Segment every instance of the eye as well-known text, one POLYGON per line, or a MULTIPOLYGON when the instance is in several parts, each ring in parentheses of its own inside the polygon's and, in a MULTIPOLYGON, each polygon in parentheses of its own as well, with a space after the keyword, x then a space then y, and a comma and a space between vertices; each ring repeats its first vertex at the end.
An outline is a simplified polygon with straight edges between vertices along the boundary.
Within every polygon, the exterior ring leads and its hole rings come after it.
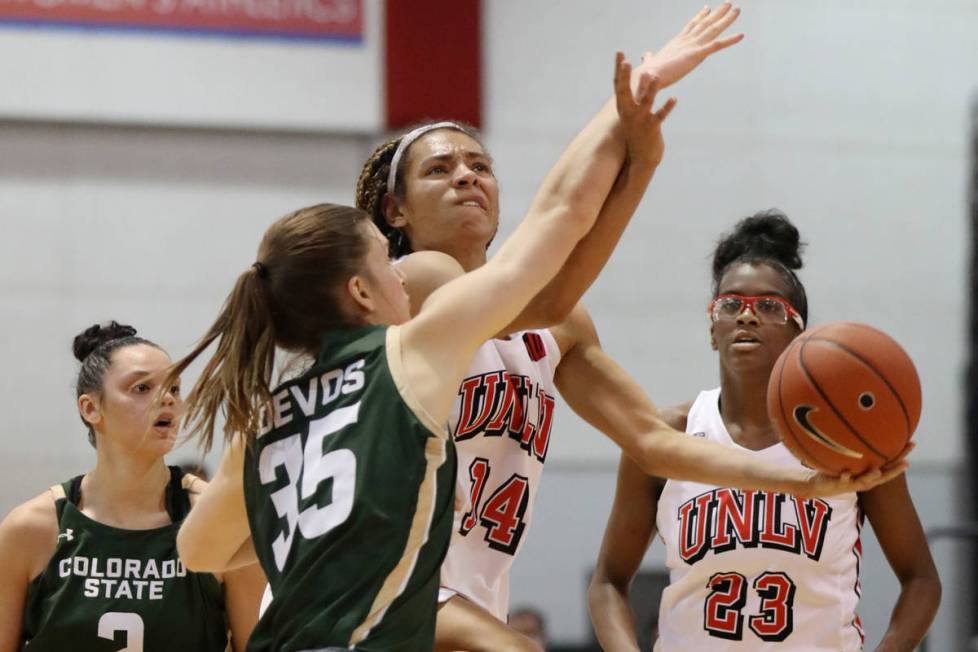
POLYGON ((170 392, 173 396, 177 397, 180 396, 181 390, 181 389, 180 385, 175 385, 171 387, 170 392))
POLYGON ((726 315, 735 315, 740 312, 742 303, 739 299, 733 298, 726 298, 719 301, 717 305, 717 308, 720 313, 726 315))
POLYGON ((149 392, 151 388, 149 384, 145 383, 138 383, 132 388, 138 393, 144 393, 149 392))
POLYGON ((426 175, 439 174, 443 174, 447 172, 447 168, 443 165, 439 164, 431 167, 427 169, 426 175))
POLYGON ((491 174, 492 170, 491 166, 487 163, 483 162, 476 162, 472 167, 473 170, 477 172, 482 172, 491 174))
POLYGON ((781 303, 773 299, 761 299, 756 302, 757 309, 761 312, 768 314, 780 314, 782 311, 781 303))

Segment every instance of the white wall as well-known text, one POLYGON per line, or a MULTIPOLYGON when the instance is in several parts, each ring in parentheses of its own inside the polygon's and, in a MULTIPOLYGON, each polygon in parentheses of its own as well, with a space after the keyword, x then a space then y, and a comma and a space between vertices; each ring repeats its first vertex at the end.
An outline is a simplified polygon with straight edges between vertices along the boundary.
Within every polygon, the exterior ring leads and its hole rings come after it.
MULTIPOLYGON (((718 234, 752 211, 775 205, 789 212, 811 244, 803 277, 810 293, 813 322, 846 319, 870 322, 897 336, 918 363, 926 397, 911 482, 928 526, 956 519, 951 493, 962 452, 960 387, 965 357, 967 234, 966 198, 968 103, 978 87, 978 6, 970 0, 823 2, 748 1, 740 25, 749 37, 673 90, 681 102, 666 126, 667 158, 615 258, 587 298, 607 349, 629 369, 659 404, 675 403, 716 382, 716 361, 707 344, 708 256, 718 234)), ((184 352, 212 319, 235 274, 252 262, 260 233, 271 219, 293 208, 320 200, 351 201, 354 178, 376 139, 324 134, 114 127, 11 121, 0 123, 0 352, 7 370, 0 381, 0 512, 54 483, 88 468, 93 458, 73 407, 71 337, 93 321, 114 318, 130 322, 175 354, 184 352)), ((622 48, 632 57, 666 39, 700 4, 692 1, 582 0, 555 3, 485 2, 487 135, 503 188, 504 230, 512 228, 562 147, 609 93, 613 49, 622 48)), ((543 605, 559 641, 581 641, 588 631, 583 599, 584 577, 593 562, 611 498, 616 450, 562 407, 535 522, 514 576, 514 599, 543 605), (572 525, 580 537, 556 536, 572 525)), ((891 591, 893 579, 879 555, 867 551, 866 591, 891 591)), ((869 598, 862 609, 872 636, 886 623, 886 608, 869 598)), ((940 636, 949 636, 943 609, 940 636)), ((945 593, 945 608, 957 594, 945 593)))

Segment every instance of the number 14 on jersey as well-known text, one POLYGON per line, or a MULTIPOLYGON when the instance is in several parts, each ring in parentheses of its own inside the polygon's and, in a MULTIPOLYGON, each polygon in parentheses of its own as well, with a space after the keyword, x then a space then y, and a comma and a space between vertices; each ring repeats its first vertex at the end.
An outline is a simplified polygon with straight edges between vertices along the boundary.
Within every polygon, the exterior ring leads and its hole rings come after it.
POLYGON ((463 516, 459 533, 466 537, 478 524, 485 528, 484 538, 490 548, 513 556, 518 547, 526 525, 524 518, 529 498, 529 482, 526 477, 515 473, 499 486, 483 501, 484 496, 491 477, 491 467, 488 459, 479 457, 474 459, 468 468, 471 486, 469 511, 463 516))

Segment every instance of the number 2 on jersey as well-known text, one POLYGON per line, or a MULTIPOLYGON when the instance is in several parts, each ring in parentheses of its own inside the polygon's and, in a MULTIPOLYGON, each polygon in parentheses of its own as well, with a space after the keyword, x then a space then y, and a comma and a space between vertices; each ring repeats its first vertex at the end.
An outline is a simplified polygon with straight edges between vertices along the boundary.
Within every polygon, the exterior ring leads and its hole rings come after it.
POLYGON ((98 624, 98 637, 114 641, 116 632, 124 632, 126 636, 126 646, 118 652, 143 652, 144 622, 138 614, 127 612, 106 612, 100 618, 98 624))
POLYGON ((351 406, 335 410, 326 416, 309 423, 308 436, 304 448, 298 433, 272 443, 262 449, 259 460, 259 474, 262 485, 276 482, 278 467, 284 467, 287 484, 271 494, 271 500, 278 516, 286 521, 286 527, 271 544, 277 568, 281 571, 287 562, 297 529, 306 540, 321 536, 346 521, 352 511, 355 493, 356 471, 356 458, 350 449, 340 449, 322 454, 325 439, 347 426, 357 422, 360 402, 351 406), (300 511, 300 503, 314 496, 321 482, 332 479, 332 498, 330 503, 321 507, 313 504, 300 511))
POLYGON ((490 497, 482 505, 482 497, 491 473, 488 458, 475 458, 469 468, 471 486, 470 501, 470 509, 463 517, 459 533, 466 536, 479 522, 486 528, 485 540, 491 548, 511 555, 515 554, 525 528, 524 516, 528 505, 529 483, 527 478, 515 473, 492 493, 490 497))
MULTIPOLYGON (((795 595, 795 585, 788 575, 782 572, 766 572, 754 579, 753 588, 760 598, 760 613, 748 617, 749 628, 761 640, 772 642, 784 641, 793 632, 793 603, 795 595)), ((742 640, 744 617, 742 611, 747 601, 748 580, 739 572, 714 573, 707 584, 707 588, 712 589, 704 604, 704 628, 711 636, 732 640, 742 640)))

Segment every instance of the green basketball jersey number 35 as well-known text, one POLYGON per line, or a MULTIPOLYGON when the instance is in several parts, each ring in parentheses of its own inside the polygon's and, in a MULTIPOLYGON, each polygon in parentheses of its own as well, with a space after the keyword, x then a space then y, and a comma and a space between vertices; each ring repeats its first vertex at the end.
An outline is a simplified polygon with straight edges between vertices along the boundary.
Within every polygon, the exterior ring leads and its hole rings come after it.
POLYGON ((324 337, 317 361, 305 374, 276 388, 265 427, 247 453, 244 468, 244 487, 253 541, 274 597, 252 636, 248 651, 292 652, 337 647, 374 652, 429 652, 433 646, 439 568, 449 542, 454 503, 455 455, 444 427, 427 415, 403 380, 397 327, 374 326, 333 332, 324 337))

